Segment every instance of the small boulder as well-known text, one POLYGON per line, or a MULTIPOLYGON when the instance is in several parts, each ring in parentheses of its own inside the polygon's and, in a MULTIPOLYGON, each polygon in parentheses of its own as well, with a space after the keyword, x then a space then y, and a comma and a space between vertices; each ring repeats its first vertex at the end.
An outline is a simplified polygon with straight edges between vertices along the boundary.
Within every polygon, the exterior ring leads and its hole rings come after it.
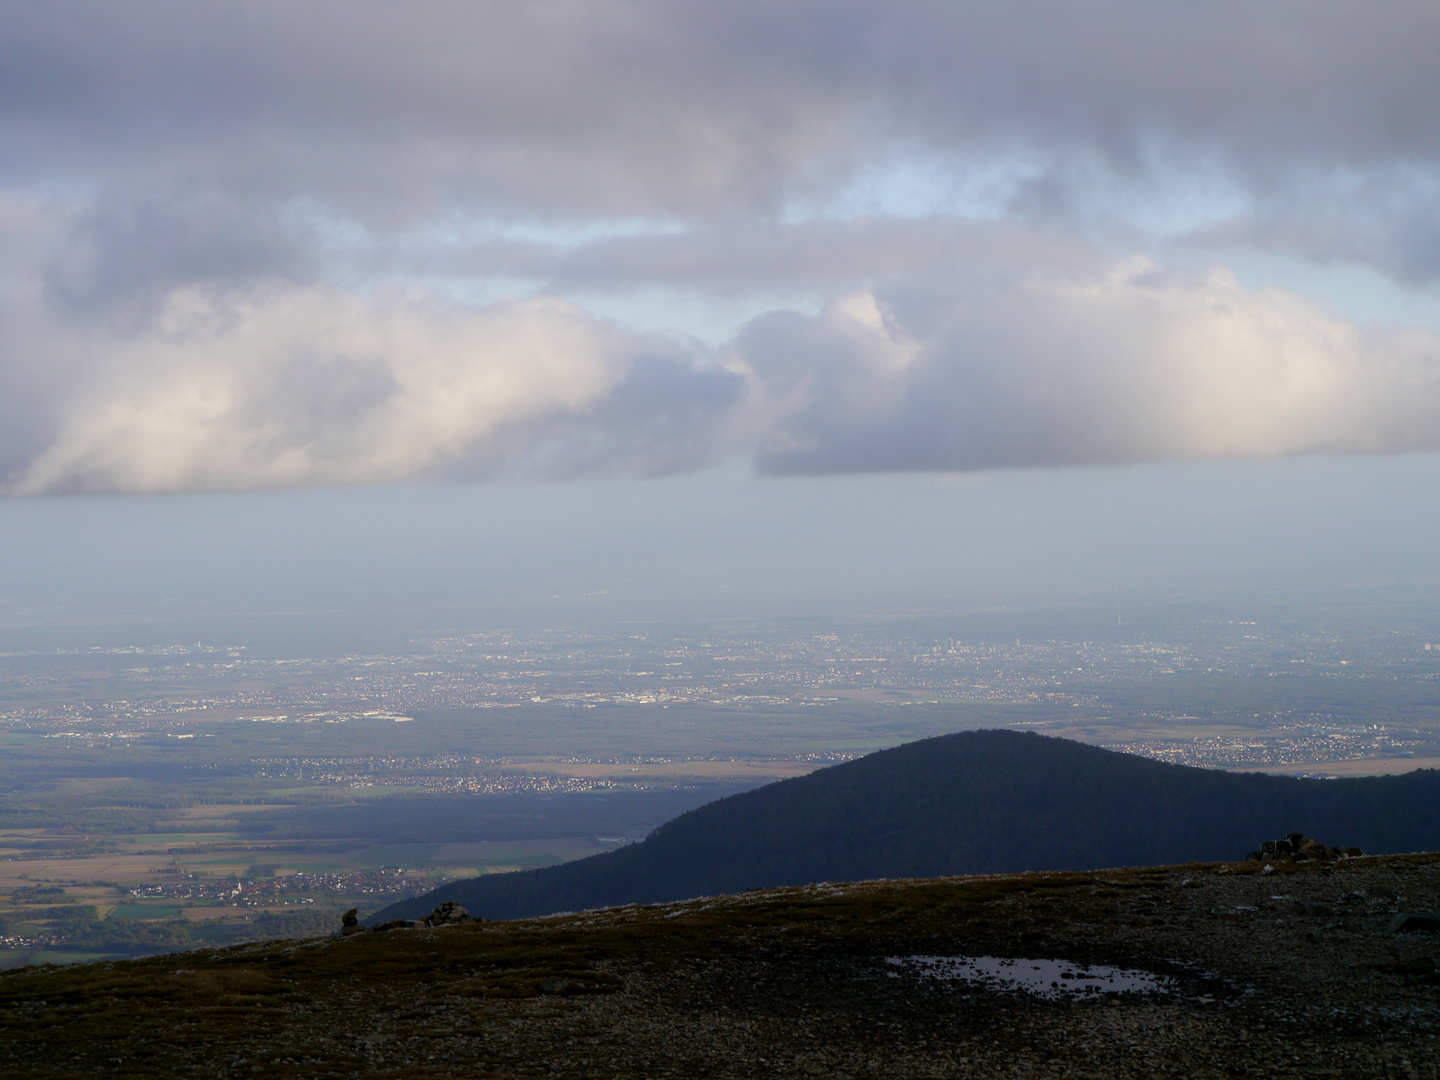
POLYGON ((1412 912, 1396 914, 1384 930, 1387 935, 1418 932, 1431 933, 1440 933, 1440 912, 1412 912))
POLYGON ((1422 957, 1410 960, 1404 966, 1406 983, 1433 986, 1440 985, 1440 975, 1433 957, 1422 957))

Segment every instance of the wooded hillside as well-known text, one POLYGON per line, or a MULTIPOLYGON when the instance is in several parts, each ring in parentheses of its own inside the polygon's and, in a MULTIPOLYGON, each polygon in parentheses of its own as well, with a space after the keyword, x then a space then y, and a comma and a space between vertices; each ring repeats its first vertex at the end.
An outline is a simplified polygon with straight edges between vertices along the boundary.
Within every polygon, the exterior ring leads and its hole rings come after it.
POLYGON ((665 823, 642 843, 561 866, 451 883, 431 893, 384 909, 369 921, 421 917, 442 900, 456 900, 477 916, 502 919, 634 902, 651 902, 809 882, 1183 863, 1192 860, 1239 860, 1267 839, 1299 830, 1330 843, 1384 853, 1440 849, 1440 770, 1420 770, 1403 776, 1318 780, 1231 773, 1171 765, 1057 738, 995 730, 966 732, 919 741, 710 803, 665 823))

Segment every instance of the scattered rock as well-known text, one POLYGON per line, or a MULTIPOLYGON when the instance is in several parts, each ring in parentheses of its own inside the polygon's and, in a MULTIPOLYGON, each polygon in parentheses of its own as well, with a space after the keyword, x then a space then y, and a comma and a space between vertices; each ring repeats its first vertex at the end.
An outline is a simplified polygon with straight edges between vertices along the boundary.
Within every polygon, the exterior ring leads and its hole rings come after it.
POLYGON ((1335 913, 1329 905, 1317 902, 1296 900, 1293 906, 1295 914, 1310 917, 1334 918, 1335 913))
POLYGON ((1384 963, 1373 963, 1367 966, 1374 970, 1388 974, 1403 976, 1404 982, 1410 985, 1418 985, 1433 986, 1440 985, 1440 972, 1433 957, 1418 957, 1407 960, 1384 963))
POLYGON ((402 918, 398 918, 379 925, 372 928, 376 932, 397 929, 409 929, 417 927, 420 924, 413 920, 407 920, 402 918))
POLYGON ((1406 962, 1404 974, 1407 983, 1432 986, 1440 985, 1440 972, 1433 957, 1421 957, 1406 962))

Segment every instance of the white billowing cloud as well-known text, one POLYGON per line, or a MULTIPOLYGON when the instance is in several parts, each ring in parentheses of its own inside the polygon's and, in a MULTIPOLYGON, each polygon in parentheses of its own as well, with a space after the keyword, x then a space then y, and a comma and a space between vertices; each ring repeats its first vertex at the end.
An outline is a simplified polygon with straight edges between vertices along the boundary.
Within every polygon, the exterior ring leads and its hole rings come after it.
POLYGON ((14 494, 84 491, 144 492, 369 483, 408 477, 460 460, 499 454, 512 433, 560 414, 584 413, 616 389, 642 343, 557 299, 507 300, 473 311, 403 294, 364 297, 321 287, 273 287, 235 294, 202 289, 180 289, 166 299, 152 323, 130 336, 99 327, 49 344, 94 357, 84 384, 61 406, 50 441, 12 472, 7 488, 14 494))
POLYGON ((742 288, 747 264, 831 295, 819 315, 776 309, 749 321, 715 359, 688 341, 626 330, 552 294, 475 306, 439 299, 417 286, 364 291, 283 274, 223 274, 229 251, 264 262, 223 204, 190 209, 174 231, 189 252, 188 273, 170 274, 145 243, 151 210, 124 212, 119 225, 13 195, 0 202, 0 480, 9 494, 214 490, 385 482, 413 476, 664 474, 750 457, 762 471, 790 473, 968 469, 1323 452, 1392 452, 1440 446, 1440 343, 1431 331, 1358 327, 1287 291, 1246 289, 1221 267, 1200 274, 1166 271, 1149 257, 1107 258, 1068 232, 959 222, 810 223, 656 239, 600 241, 550 264, 555 281, 645 283, 672 278, 724 291, 742 288))
POLYGON ((64 391, 33 402, 49 414, 9 456, 9 493, 141 492, 372 483, 418 476, 657 474, 698 469, 735 456, 752 458, 763 472, 795 474, 909 470, 944 471, 1326 452, 1369 453, 1440 448, 1440 336, 1422 329, 1359 328, 1282 289, 1246 290, 1222 267, 1197 275, 1168 273, 1147 258, 1078 261, 1069 247, 1049 268, 1034 268, 1026 258, 894 277, 881 287, 839 294, 816 316, 777 310, 750 321, 714 362, 695 346, 625 331, 557 298, 507 299, 476 309, 399 291, 365 295, 322 286, 189 287, 172 290, 141 319, 49 322, 32 314, 37 345, 69 372, 64 391))
POLYGON ((748 326, 736 347, 774 418, 758 451, 761 469, 779 474, 897 470, 955 470, 1222 457, 1259 457, 1319 452, 1368 453, 1440 448, 1440 336, 1425 330, 1360 329, 1283 290, 1248 291, 1221 267, 1197 278, 1166 274, 1146 258, 1097 265, 1085 273, 1036 273, 940 292, 931 278, 895 283, 882 292, 884 302, 852 296, 812 320, 794 314, 766 317, 748 326))

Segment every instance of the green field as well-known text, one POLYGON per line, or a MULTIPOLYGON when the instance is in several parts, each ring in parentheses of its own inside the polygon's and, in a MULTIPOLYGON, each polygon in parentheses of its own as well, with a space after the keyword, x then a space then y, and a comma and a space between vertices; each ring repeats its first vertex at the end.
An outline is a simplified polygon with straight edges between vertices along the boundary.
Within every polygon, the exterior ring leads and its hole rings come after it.
POLYGON ((117 906, 110 913, 112 917, 135 920, 156 919, 169 919, 179 917, 183 908, 177 905, 126 903, 117 906))
POLYGON ((398 867, 417 868, 428 865, 442 844, 387 844, 371 846, 356 858, 353 865, 365 869, 373 869, 383 867, 398 867))

